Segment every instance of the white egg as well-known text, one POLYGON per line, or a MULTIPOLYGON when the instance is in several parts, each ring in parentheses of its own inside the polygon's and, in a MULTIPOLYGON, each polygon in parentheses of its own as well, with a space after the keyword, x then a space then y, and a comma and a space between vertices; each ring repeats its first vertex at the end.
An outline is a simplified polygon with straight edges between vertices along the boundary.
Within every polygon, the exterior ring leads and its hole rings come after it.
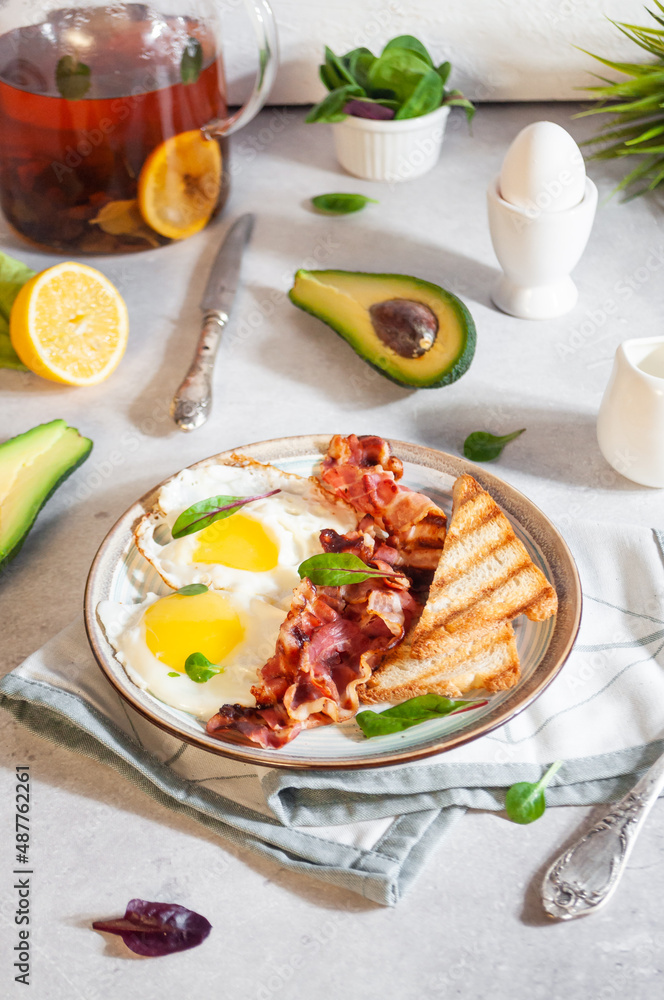
POLYGON ((207 595, 161 597, 150 592, 140 604, 129 605, 108 601, 99 602, 97 613, 116 656, 132 682, 166 704, 207 722, 223 704, 255 705, 251 689, 259 680, 258 671, 273 654, 280 626, 285 616, 285 612, 257 598, 209 591, 207 595), (195 682, 183 671, 186 658, 193 652, 201 652, 224 671, 203 682, 195 682), (216 621, 217 633, 211 637, 209 613, 220 616, 216 621), (214 645, 223 650, 222 655, 214 655, 214 645), (209 616, 201 623, 201 604, 205 605, 202 616, 209 616))
POLYGON ((293 588, 299 583, 298 567, 303 560, 322 551, 319 538, 322 528, 332 528, 342 534, 357 527, 357 516, 349 506, 332 498, 315 481, 286 473, 274 467, 253 463, 245 465, 211 461, 191 470, 183 470, 160 490, 157 510, 142 518, 135 532, 136 546, 174 590, 198 581, 214 588, 260 597, 288 609, 293 588), (279 489, 277 494, 248 504, 240 511, 197 532, 174 540, 170 530, 180 514, 195 503, 217 495, 245 497, 264 494, 279 489))
POLYGON ((584 197, 586 178, 584 159, 577 144, 565 129, 553 122, 541 121, 531 124, 519 132, 506 153, 499 178, 499 190, 503 200, 534 215, 543 212, 558 212, 566 210, 580 203, 584 197))

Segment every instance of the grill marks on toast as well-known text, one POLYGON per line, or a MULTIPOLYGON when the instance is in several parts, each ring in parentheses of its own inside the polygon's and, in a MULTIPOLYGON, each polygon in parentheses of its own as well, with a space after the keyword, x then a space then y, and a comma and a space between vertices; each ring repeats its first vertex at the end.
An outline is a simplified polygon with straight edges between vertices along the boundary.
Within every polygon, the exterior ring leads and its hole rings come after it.
POLYGON ((361 690, 360 694, 362 702, 373 703, 399 701, 429 693, 456 698, 473 689, 481 689, 493 692, 509 688, 517 682, 519 675, 519 662, 513 628, 509 622, 467 642, 450 638, 442 639, 434 654, 426 659, 413 659, 412 654, 413 626, 402 643, 390 652, 361 690))
POLYGON ((516 536, 508 520, 495 502, 471 476, 465 475, 456 480, 453 491, 453 511, 440 561, 434 577, 426 607, 413 634, 411 655, 420 661, 435 656, 440 643, 447 637, 467 641, 506 623, 524 612, 532 620, 545 620, 557 611, 557 600, 555 592, 542 573, 533 563, 525 548, 516 536))

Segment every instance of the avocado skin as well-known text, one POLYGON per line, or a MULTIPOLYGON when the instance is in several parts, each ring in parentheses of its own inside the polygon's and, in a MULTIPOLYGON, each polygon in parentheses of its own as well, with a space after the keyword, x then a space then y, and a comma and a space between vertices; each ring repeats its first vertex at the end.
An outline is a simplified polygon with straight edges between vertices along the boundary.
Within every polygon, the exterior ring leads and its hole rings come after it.
POLYGON ((459 379, 469 368, 473 360, 476 346, 476 329, 474 321, 465 304, 452 293, 433 283, 408 275, 389 273, 337 271, 333 270, 321 271, 300 269, 296 272, 294 286, 289 290, 288 295, 293 304, 326 324, 332 329, 367 363, 376 371, 397 385, 408 388, 439 388, 450 384, 459 379), (351 342, 341 326, 322 316, 320 311, 314 307, 304 303, 297 295, 297 279, 320 275, 335 275, 356 276, 360 279, 366 278, 386 282, 386 297, 404 297, 394 293, 394 289, 390 287, 390 283, 410 282, 414 288, 420 287, 436 295, 442 295, 446 303, 452 306, 461 320, 465 340, 452 365, 448 366, 430 381, 408 381, 390 372, 374 361, 369 353, 360 349, 358 345, 351 342))
MULTIPOLYGON (((93 447, 93 441, 80 435, 76 429, 68 426, 63 420, 56 420, 35 427, 4 442, 0 447, 0 461, 4 450, 10 445, 15 454, 19 454, 25 446, 26 457, 30 456, 40 433, 53 428, 57 425, 62 425, 62 433, 52 445, 35 457, 35 463, 46 465, 55 448, 61 449, 65 437, 70 447, 66 449, 69 453, 45 474, 45 481, 26 495, 25 516, 19 535, 12 531, 12 539, 3 538, 3 525, 0 519, 0 573, 20 550, 41 509, 56 490, 88 457, 93 447)), ((8 495, 15 499, 15 482, 0 502, 0 513, 8 495)))

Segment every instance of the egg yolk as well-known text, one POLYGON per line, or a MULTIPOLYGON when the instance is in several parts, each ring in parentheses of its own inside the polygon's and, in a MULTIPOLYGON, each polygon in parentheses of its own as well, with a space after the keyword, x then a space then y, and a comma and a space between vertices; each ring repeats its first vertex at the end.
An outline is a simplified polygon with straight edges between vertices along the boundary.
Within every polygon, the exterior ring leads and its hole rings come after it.
POLYGON ((215 522, 198 533, 196 546, 193 553, 193 561, 200 563, 215 563, 242 570, 254 572, 266 572, 277 567, 279 551, 277 544, 260 522, 239 512, 224 519, 215 522))
POLYGON ((237 612, 229 600, 220 593, 209 591, 204 593, 189 596, 174 594, 163 598, 148 607, 143 615, 146 642, 149 649, 160 661, 172 669, 183 673, 186 659, 192 652, 202 652, 213 664, 219 664, 244 637, 244 629, 237 612))

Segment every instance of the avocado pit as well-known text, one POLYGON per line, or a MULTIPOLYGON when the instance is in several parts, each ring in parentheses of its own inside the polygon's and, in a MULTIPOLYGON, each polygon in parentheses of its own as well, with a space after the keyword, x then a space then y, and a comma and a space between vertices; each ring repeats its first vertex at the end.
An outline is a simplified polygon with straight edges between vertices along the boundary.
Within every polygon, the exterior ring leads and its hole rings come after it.
POLYGON ((380 341, 401 357, 410 359, 419 358, 429 351, 435 342, 439 327, 438 317, 426 304, 413 300, 401 298, 394 298, 374 304, 368 308, 373 328, 380 341))

